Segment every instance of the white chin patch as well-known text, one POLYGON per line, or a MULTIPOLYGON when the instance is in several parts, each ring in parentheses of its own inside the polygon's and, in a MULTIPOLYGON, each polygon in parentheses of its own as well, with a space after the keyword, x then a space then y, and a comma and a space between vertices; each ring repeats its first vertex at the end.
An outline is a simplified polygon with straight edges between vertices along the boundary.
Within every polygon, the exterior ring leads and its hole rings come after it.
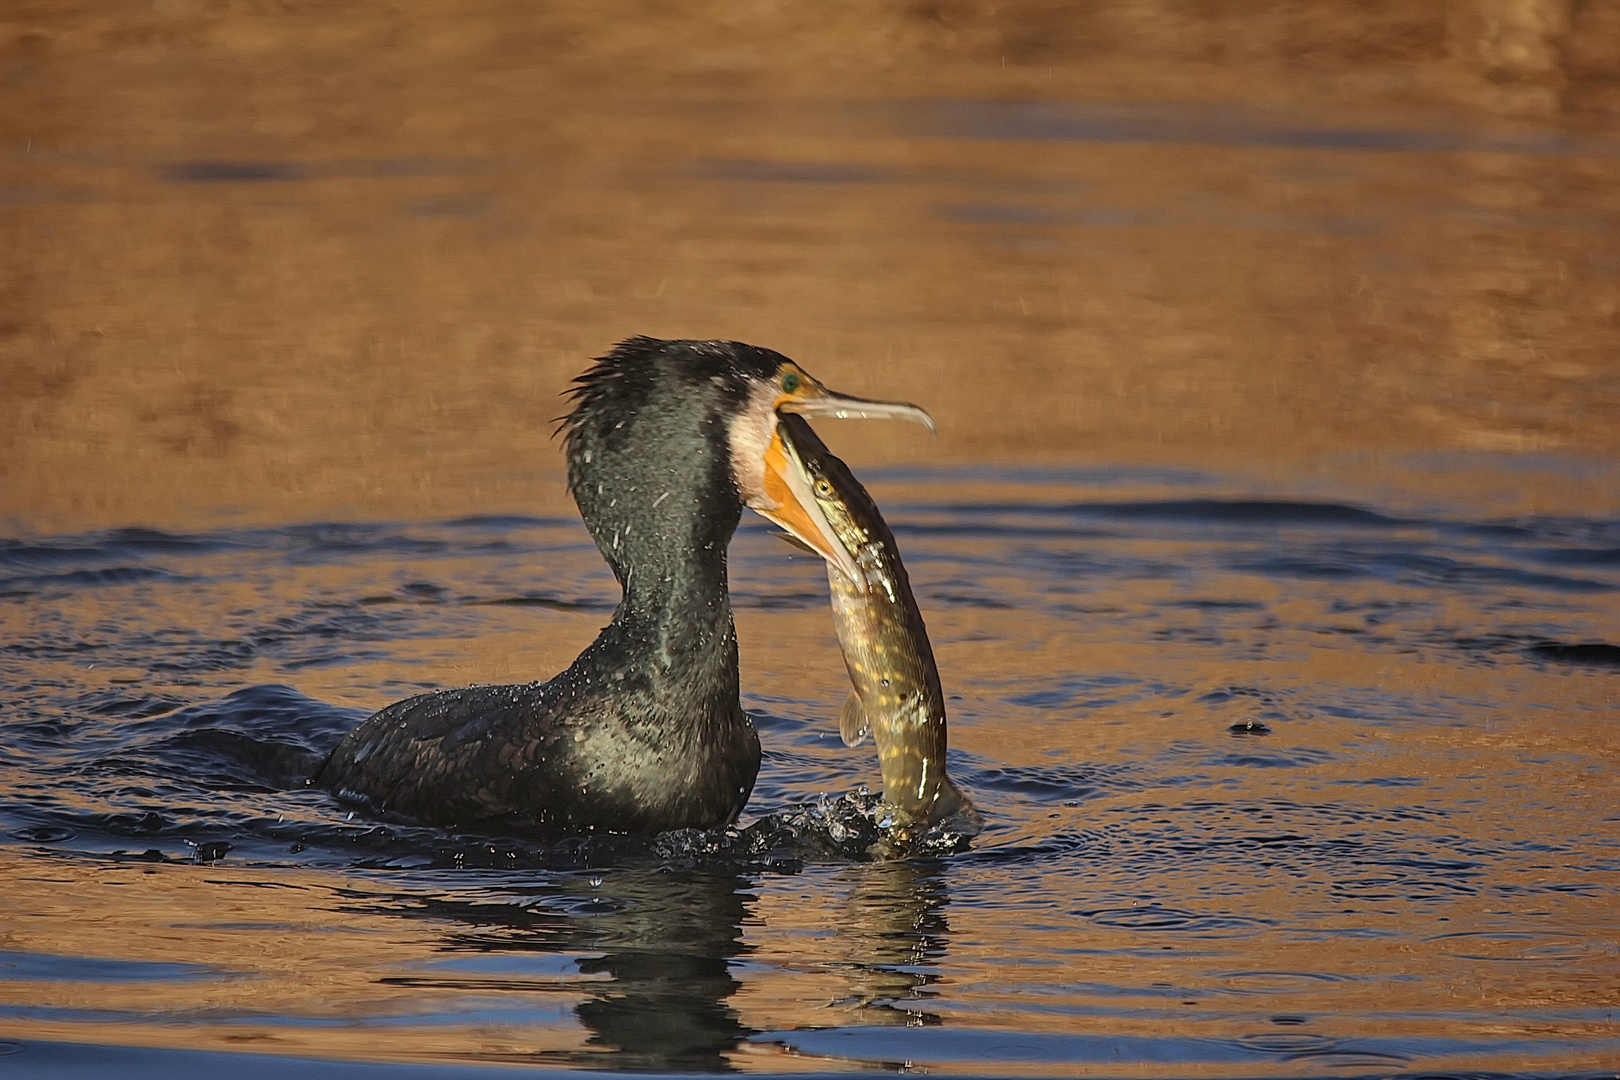
POLYGON ((729 434, 730 465, 734 480, 745 504, 754 509, 777 509, 777 503, 767 497, 765 490, 765 455, 777 427, 777 417, 773 405, 776 395, 775 386, 768 384, 757 384, 752 387, 749 403, 731 420, 729 434))

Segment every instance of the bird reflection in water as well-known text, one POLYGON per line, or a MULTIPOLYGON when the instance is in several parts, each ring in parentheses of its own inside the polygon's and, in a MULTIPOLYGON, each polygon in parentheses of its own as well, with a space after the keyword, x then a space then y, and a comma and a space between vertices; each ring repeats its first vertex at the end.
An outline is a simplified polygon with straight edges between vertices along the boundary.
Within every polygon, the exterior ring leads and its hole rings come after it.
POLYGON ((556 876, 549 887, 513 894, 510 902, 472 902, 413 897, 393 913, 462 924, 444 936, 443 950, 460 953, 595 953, 576 961, 582 979, 545 982, 433 977, 387 980, 442 989, 585 993, 574 1012, 590 1034, 579 1050, 524 1052, 518 1047, 484 1055, 488 1059, 642 1071, 717 1071, 731 1068, 727 1054, 752 1033, 726 1001, 740 988, 728 962, 748 950, 740 927, 753 902, 749 881, 733 872, 650 868, 622 868, 556 876))
POLYGON ((611 975, 613 981, 576 1007, 577 1016, 593 1033, 587 1044, 602 1049, 581 1055, 578 1064, 637 1070, 714 1070, 728 1068, 727 1053, 752 1032, 726 1002, 741 986, 730 971, 729 959, 747 951, 739 928, 751 897, 742 878, 720 873, 638 873, 615 886, 620 896, 643 906, 598 921, 595 948, 604 951, 600 958, 579 962, 582 973, 611 975))

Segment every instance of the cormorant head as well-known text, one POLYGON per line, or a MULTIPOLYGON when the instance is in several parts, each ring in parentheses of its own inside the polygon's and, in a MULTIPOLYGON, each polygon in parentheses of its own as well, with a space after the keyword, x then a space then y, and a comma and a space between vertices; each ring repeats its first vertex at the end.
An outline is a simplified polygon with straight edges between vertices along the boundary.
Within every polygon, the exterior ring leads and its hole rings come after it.
POLYGON ((668 559, 692 558, 672 529, 691 529, 690 541, 707 550, 719 535, 720 558, 745 504, 760 512, 854 577, 853 556, 838 540, 816 502, 803 469, 795 465, 777 433, 778 413, 847 418, 901 418, 934 426, 925 412, 910 404, 866 400, 832 392, 785 356, 764 348, 724 341, 671 341, 638 337, 622 342, 575 380, 573 409, 561 425, 566 434, 569 486, 596 541, 623 582, 630 549, 638 550, 640 561, 654 570, 668 559))

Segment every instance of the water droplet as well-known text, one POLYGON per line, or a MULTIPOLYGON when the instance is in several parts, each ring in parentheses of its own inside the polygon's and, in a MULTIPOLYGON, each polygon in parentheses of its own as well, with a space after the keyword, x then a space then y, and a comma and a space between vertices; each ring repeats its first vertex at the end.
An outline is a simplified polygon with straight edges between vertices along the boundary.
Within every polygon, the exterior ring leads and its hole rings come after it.
POLYGON ((589 882, 592 888, 599 888, 602 884, 603 880, 601 876, 594 876, 589 879, 589 882))

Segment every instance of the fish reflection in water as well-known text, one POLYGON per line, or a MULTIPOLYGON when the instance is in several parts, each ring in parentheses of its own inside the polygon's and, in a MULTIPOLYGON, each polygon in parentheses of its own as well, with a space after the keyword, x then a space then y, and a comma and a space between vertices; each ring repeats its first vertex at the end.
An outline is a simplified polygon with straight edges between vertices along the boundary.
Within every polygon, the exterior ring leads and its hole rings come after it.
POLYGON ((941 978, 935 969, 944 957, 950 929, 944 913, 948 892, 939 866, 907 860, 886 860, 851 868, 855 886, 843 907, 842 934, 849 966, 847 997, 837 1004, 861 1009, 861 1023, 934 1026, 943 1020, 925 1007, 938 993, 932 988, 941 978))
POLYGON ((972 802, 946 776, 946 716, 939 677, 926 630, 892 534, 874 502, 846 465, 829 451, 802 417, 782 415, 776 437, 840 542, 851 555, 863 580, 855 581, 831 561, 827 570, 836 630, 853 689, 842 710, 839 729, 846 745, 857 746, 870 731, 878 748, 886 802, 894 808, 901 836, 920 827, 943 825, 955 833, 972 836, 982 829, 982 819, 972 802))

